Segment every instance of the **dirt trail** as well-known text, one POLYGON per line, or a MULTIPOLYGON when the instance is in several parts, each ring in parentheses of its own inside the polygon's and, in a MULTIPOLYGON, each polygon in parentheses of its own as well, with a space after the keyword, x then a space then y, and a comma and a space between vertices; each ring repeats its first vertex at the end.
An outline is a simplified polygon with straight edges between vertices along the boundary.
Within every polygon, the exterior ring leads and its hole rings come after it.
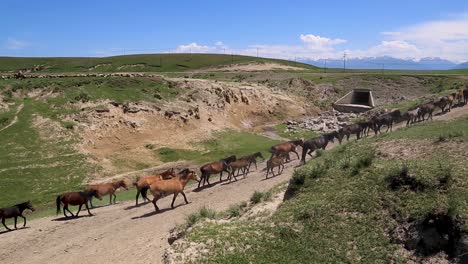
MULTIPOLYGON (((265 163, 259 164, 259 170, 252 173, 246 178, 230 184, 220 183, 196 193, 192 189, 196 186, 189 186, 187 196, 191 204, 185 205, 181 196, 176 202, 177 207, 173 210, 169 209, 171 198, 167 197, 158 203, 163 212, 156 214, 151 203, 138 207, 133 207, 135 201, 130 201, 94 209, 95 217, 82 217, 66 221, 56 217, 50 217, 34 220, 28 223, 29 228, 24 229, 14 232, 0 232, 0 259, 5 263, 84 263, 88 262, 105 263, 157 263, 161 262, 164 249, 168 246, 166 239, 169 231, 174 226, 183 222, 187 216, 205 206, 219 211, 227 209, 231 205, 249 199, 255 190, 264 191, 290 178, 299 161, 295 160, 288 164, 282 175, 264 181, 264 171, 265 163)), ((448 120, 468 114, 468 107, 454 108, 451 113, 434 117, 434 120, 448 120)), ((218 177, 214 176, 211 181, 216 182, 218 177)))
POLYGON ((18 115, 23 108, 24 107, 24 103, 22 103, 17 109, 15 115, 13 119, 9 124, 4 127, 0 129, 0 132, 8 128, 16 123, 18 119, 18 115))

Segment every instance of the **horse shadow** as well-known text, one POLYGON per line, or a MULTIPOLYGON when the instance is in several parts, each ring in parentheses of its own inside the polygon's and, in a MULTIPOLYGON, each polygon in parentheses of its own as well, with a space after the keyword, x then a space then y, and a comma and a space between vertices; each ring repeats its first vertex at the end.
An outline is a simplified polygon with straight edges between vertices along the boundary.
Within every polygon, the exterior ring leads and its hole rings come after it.
POLYGON ((225 180, 221 180, 223 181, 218 181, 213 183, 213 182, 210 184, 206 184, 200 187, 198 187, 192 190, 192 192, 199 192, 205 189, 214 187, 215 186, 222 183, 223 182, 227 181, 225 180))
POLYGON ((133 209, 138 208, 147 204, 151 203, 151 201, 147 201, 140 203, 137 205, 131 205, 124 208, 124 210, 129 210, 133 209))
MULTIPOLYGON (((155 211, 155 210, 151 212, 143 214, 143 215, 130 218, 133 220, 145 218, 149 217, 166 212, 167 211, 173 210, 179 207, 179 206, 183 206, 187 204, 184 203, 182 204, 177 205, 173 208, 165 208, 158 210, 160 211, 155 211)), ((190 202, 189 203, 190 205, 190 202)))
POLYGON ((31 227, 21 227, 17 229, 7 230, 6 229, 1 231, 0 230, 0 235, 11 232, 18 231, 25 229, 29 229, 31 227))
POLYGON ((87 215, 72 216, 66 217, 62 217, 54 219, 51 220, 53 221, 57 221, 61 222, 66 221, 70 221, 75 220, 86 217, 92 217, 96 215, 91 215, 85 214, 87 215))

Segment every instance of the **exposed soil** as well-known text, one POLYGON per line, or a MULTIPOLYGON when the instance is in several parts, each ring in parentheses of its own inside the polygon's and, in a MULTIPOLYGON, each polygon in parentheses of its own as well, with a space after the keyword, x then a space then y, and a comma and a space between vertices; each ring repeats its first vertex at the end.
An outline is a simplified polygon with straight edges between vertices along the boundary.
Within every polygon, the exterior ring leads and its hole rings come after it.
POLYGON ((267 71, 280 70, 284 70, 303 71, 304 68, 285 65, 281 64, 273 63, 247 63, 245 64, 237 64, 231 65, 233 64, 212 68, 202 69, 194 72, 214 72, 218 71, 229 72, 248 72, 267 71))

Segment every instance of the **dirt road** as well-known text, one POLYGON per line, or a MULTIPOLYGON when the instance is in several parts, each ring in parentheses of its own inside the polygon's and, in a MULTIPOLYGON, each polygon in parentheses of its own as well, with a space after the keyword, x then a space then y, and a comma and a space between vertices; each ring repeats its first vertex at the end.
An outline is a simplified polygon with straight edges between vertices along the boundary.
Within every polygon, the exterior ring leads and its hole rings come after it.
MULTIPOLYGON (((131 263, 161 263, 163 251, 168 245, 166 240, 169 230, 177 224, 182 223, 188 215, 205 206, 219 211, 227 209, 231 205, 249 199, 255 190, 264 191, 290 178, 299 161, 295 160, 288 164, 282 175, 264 181, 264 172, 260 170, 265 167, 264 163, 259 165, 259 170, 250 174, 247 178, 230 184, 217 184, 200 192, 188 191, 187 197, 191 204, 184 205, 182 197, 178 197, 175 209, 169 210, 171 198, 165 198, 158 203, 163 212, 155 213, 152 204, 148 204, 134 208, 134 201, 124 202, 116 205, 103 207, 94 209, 95 216, 87 217, 85 212, 81 213, 83 217, 67 220, 55 217, 50 217, 34 220, 28 223, 29 228, 23 229, 13 232, 0 233, 0 258, 3 263, 131 263)), ((446 120, 468 115, 468 106, 453 109, 451 113, 434 117, 435 120, 446 120)), ((213 182, 217 181, 217 176, 213 176, 213 182)))

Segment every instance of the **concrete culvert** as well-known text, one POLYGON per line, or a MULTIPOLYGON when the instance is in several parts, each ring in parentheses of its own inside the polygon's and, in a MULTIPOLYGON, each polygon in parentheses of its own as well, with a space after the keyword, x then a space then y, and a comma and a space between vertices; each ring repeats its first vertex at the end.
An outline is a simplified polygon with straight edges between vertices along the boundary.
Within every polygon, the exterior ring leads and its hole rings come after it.
POLYGON ((369 111, 375 107, 372 91, 368 89, 355 89, 338 100, 333 104, 333 108, 341 112, 355 112, 357 113, 369 111))

